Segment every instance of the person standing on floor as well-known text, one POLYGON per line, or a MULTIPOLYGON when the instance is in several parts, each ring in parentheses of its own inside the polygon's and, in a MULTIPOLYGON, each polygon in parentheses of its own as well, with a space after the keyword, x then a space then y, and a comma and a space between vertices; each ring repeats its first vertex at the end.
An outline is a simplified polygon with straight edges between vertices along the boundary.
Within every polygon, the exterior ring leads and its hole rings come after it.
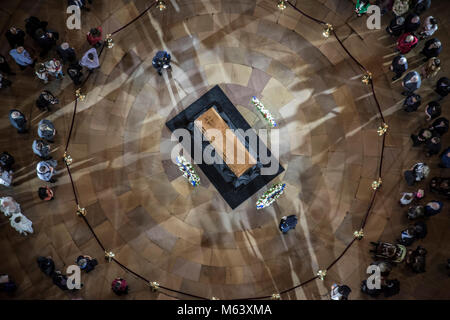
POLYGON ((417 94, 412 94, 405 98, 404 104, 403 105, 404 111, 408 112, 412 112, 417 111, 417 110, 421 103, 421 96, 417 94))
POLYGON ((419 89, 421 85, 421 79, 420 74, 416 71, 412 71, 408 73, 407 73, 403 79, 402 84, 404 90, 401 95, 405 95, 407 96, 413 94, 414 92, 415 91, 419 89))
POLYGON ((450 91, 450 82, 449 78, 445 77, 442 77, 437 81, 436 86, 435 92, 439 94, 440 98, 437 100, 442 100, 443 98, 447 96, 450 91))
POLYGON ((74 48, 70 47, 68 43, 66 41, 59 46, 57 48, 57 52, 64 64, 67 63, 72 63, 76 62, 76 54, 74 48))
POLYGON ((10 122, 13 127, 17 129, 18 133, 24 133, 28 132, 27 125, 27 121, 24 114, 18 110, 14 109, 10 111, 9 116, 10 122))
POLYGON ((393 13, 397 16, 402 16, 408 12, 409 10, 409 0, 395 0, 394 4, 392 8, 393 13))
POLYGON ((38 135, 39 137, 44 139, 51 143, 53 143, 56 132, 56 130, 53 124, 50 120, 44 119, 43 119, 39 122, 38 127, 38 135))
POLYGON ((450 147, 449 147, 440 154, 440 162, 439 167, 444 168, 450 168, 450 147))
POLYGON ((52 276, 55 270, 55 264, 51 256, 46 257, 40 256, 37 259, 37 263, 39 268, 44 274, 48 276, 52 276))
POLYGON ((54 105, 59 103, 59 101, 50 91, 46 90, 44 90, 39 96, 37 100, 36 101, 36 106, 42 111, 51 111, 50 106, 54 105))
POLYGON ((46 84, 48 83, 48 72, 44 64, 42 63, 37 63, 35 66, 35 72, 36 76, 46 84))
POLYGON ((129 288, 128 284, 127 284, 126 280, 123 279, 119 277, 115 279, 114 279, 111 285, 112 289, 112 290, 115 294, 119 296, 121 295, 128 294, 129 288))
POLYGON ((404 33, 405 25, 405 18, 400 16, 401 17, 394 17, 391 21, 388 27, 386 27, 386 32, 392 36, 397 37, 404 33))
POLYGON ((284 234, 288 232, 290 230, 295 228, 298 222, 298 219, 296 215, 291 215, 289 216, 283 216, 281 219, 279 226, 280 231, 284 233, 284 234))
POLYGON ((82 72, 82 66, 77 63, 72 63, 67 70, 67 72, 69 76, 72 80, 74 84, 76 86, 81 84, 82 82, 83 73, 82 72))
POLYGON ((89 44, 93 47, 97 48, 101 47, 102 43, 102 28, 103 27, 99 26, 95 28, 91 28, 91 29, 87 34, 87 40, 89 44))
POLYGON ((60 61, 56 59, 53 59, 46 62, 45 63, 45 67, 50 75, 56 78, 56 79, 60 79, 62 80, 64 78, 63 67, 60 61))
POLYGON ((357 0, 357 2, 355 8, 355 12, 356 12, 358 17, 361 17, 362 15, 367 13, 367 11, 371 4, 370 3, 368 0, 357 0))
POLYGON ((397 44, 397 49, 400 53, 405 54, 409 53, 417 44, 418 42, 418 38, 414 35, 409 33, 405 33, 399 37, 397 44))
POLYGON ((436 19, 432 16, 430 16, 426 18, 423 26, 419 33, 419 36, 421 40, 432 36, 438 29, 438 25, 436 19))
MULTIPOLYGON (((86 5, 86 0, 68 0, 68 6, 74 5, 80 8, 80 10, 90 11, 90 7, 89 9, 86 5)), ((89 3, 92 4, 92 0, 88 0, 89 3)))
POLYGON ((422 77, 426 79, 428 79, 436 76, 440 70, 441 68, 441 63, 439 58, 433 57, 428 62, 422 69, 422 77))
POLYGON ((11 86, 12 84, 12 82, 10 80, 6 79, 6 77, 4 75, 0 73, 0 89, 3 88, 7 88, 11 86))
POLYGON ((436 135, 434 136, 426 142, 425 146, 426 152, 426 156, 429 157, 433 156, 434 155, 439 154, 440 151, 442 146, 441 144, 441 140, 439 136, 436 135))
POLYGON ((402 55, 399 55, 394 58, 390 67, 390 70, 394 72, 396 74, 395 75, 392 79, 392 81, 399 79, 408 68, 407 58, 406 57, 402 55))
POLYGON ((431 4, 431 0, 412 0, 412 4, 411 6, 416 14, 420 15, 430 8, 431 4))
POLYGON ((12 71, 9 65, 4 56, 0 54, 0 71, 8 75, 16 75, 16 73, 12 72, 12 71))
POLYGON ((40 161, 37 165, 36 169, 38 178, 43 181, 49 182, 52 183, 56 182, 56 179, 54 177, 57 173, 56 169, 57 165, 57 161, 55 160, 48 160, 44 161, 40 161))
POLYGON ((98 56, 97 51, 95 48, 91 48, 84 54, 80 62, 80 65, 87 68, 91 73, 94 69, 99 68, 100 65, 98 56))
POLYGON ((11 50, 10 51, 9 53, 21 70, 24 70, 28 66, 34 67, 36 60, 37 59, 32 59, 29 53, 24 49, 25 48, 21 46, 11 50))
POLYGON ((439 103, 435 101, 430 101, 425 108, 426 120, 429 121, 430 121, 440 116, 441 114, 441 107, 439 103))
POLYGON ((422 60, 425 62, 434 57, 438 57, 442 49, 442 46, 440 41, 436 38, 429 39, 431 40, 426 41, 425 45, 421 53, 426 57, 422 60))
POLYGON ((167 69, 171 70, 171 66, 170 64, 171 60, 171 56, 168 52, 164 51, 158 51, 154 57, 152 61, 152 65, 157 71, 160 76, 162 76, 162 71, 163 69, 167 69))
POLYGON ((331 295, 331 300, 348 300, 348 297, 351 292, 351 290, 347 285, 343 285, 333 284, 331 288, 330 297, 331 295))
POLYGON ((429 131, 430 130, 435 134, 437 134, 441 136, 448 132, 449 128, 449 121, 448 119, 444 117, 440 117, 433 122, 432 126, 429 127, 429 131))
POLYGON ((12 27, 6 32, 6 34, 5 35, 10 45, 11 49, 13 49, 19 46, 23 46, 24 44, 25 32, 18 28, 12 27))
POLYGON ((405 24, 405 32, 409 33, 413 33, 419 29, 421 24, 420 19, 420 17, 416 14, 411 14, 407 16, 405 24))
POLYGON ((49 201, 54 199, 54 193, 52 189, 47 186, 43 186, 45 187, 40 187, 38 190, 38 195, 41 200, 45 201, 49 201))
POLYGON ((1 276, 0 274, 0 292, 4 292, 10 294, 17 290, 17 286, 10 276, 6 274, 2 274, 1 276))
POLYGON ((52 48, 52 47, 56 45, 56 40, 54 37, 53 33, 44 30, 40 28, 40 29, 36 30, 35 37, 34 37, 37 43, 42 50, 40 54, 41 58, 45 57, 52 48))
POLYGON ((46 143, 42 140, 34 140, 32 145, 32 149, 34 153, 35 154, 41 158, 45 160, 47 160, 51 158, 50 156, 50 152, 51 148, 49 144, 46 143))
POLYGON ((86 255, 81 255, 77 258, 76 262, 80 269, 88 273, 92 271, 98 263, 96 259, 86 255))

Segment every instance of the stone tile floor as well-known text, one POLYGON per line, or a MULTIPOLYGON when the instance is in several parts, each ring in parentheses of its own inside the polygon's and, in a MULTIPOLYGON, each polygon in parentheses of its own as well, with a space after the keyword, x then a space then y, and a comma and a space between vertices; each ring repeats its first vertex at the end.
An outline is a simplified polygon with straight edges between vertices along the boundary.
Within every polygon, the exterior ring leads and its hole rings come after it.
MULTIPOLYGON (((149 279, 171 288, 207 297, 234 298, 268 295, 296 285, 310 278, 340 254, 358 227, 371 198, 370 184, 377 177, 380 143, 376 130, 379 124, 375 105, 367 87, 360 82, 361 72, 332 38, 323 39, 321 28, 289 8, 282 12, 276 10, 276 1, 262 0, 178 0, 175 8, 170 1, 166 12, 152 11, 114 37, 115 47, 104 52, 101 69, 95 72, 84 89, 88 99, 79 104, 70 150, 75 163, 71 166, 80 202, 88 211, 87 219, 107 249, 113 251, 120 262, 149 279), (273 112, 281 126, 280 160, 286 171, 277 179, 287 184, 286 192, 275 205, 262 211, 255 210, 256 195, 232 212, 201 171, 202 184, 194 189, 187 184, 170 161, 172 142, 164 123, 216 84, 222 88, 254 128, 267 127, 251 106, 250 99, 254 94, 273 112), (163 47, 173 55, 173 71, 158 77, 150 65, 154 53, 163 47), (283 236, 277 229, 279 219, 288 213, 300 216, 297 229, 283 236)), ((31 70, 19 71, 11 78, 14 87, 1 90, 0 142, 16 159, 15 185, 11 190, 0 186, 0 196, 12 195, 20 202, 24 212, 33 222, 35 233, 25 238, 11 229, 4 217, 0 221, 0 251, 5 258, 0 261, 0 271, 12 275, 19 283, 16 299, 117 299, 108 286, 114 277, 121 276, 130 281, 131 293, 122 299, 169 299, 165 294, 151 292, 147 285, 116 265, 103 260, 104 254, 82 220, 77 216, 69 179, 61 164, 61 174, 55 186, 56 199, 49 203, 40 202, 36 189, 42 185, 33 171, 38 158, 30 151, 37 123, 44 117, 53 120, 58 131, 53 157, 61 159, 70 124, 74 102, 74 88, 69 78, 44 85, 35 78, 31 70), (37 269, 35 260, 38 255, 52 255, 59 268, 66 268, 81 253, 97 257, 100 263, 95 271, 83 277, 84 288, 76 294, 65 294, 37 269), (19 135, 10 128, 6 114, 14 106, 28 114, 32 111, 32 129, 29 134, 19 135), (61 102, 53 113, 40 113, 34 106, 34 100, 44 88, 56 94, 61 102)), ((360 282, 366 278, 365 269, 370 262, 369 241, 394 241, 407 223, 403 210, 397 204, 400 192, 410 190, 402 180, 402 171, 417 161, 425 160, 432 166, 431 175, 449 175, 449 171, 437 168, 437 158, 425 159, 422 150, 410 147, 409 134, 425 124, 422 106, 417 113, 405 114, 401 109, 400 83, 391 83, 388 64, 393 57, 394 42, 381 30, 366 30, 364 18, 355 18, 350 0, 304 0, 297 3, 306 13, 333 23, 351 53, 373 72, 376 91, 389 126, 383 172, 383 185, 365 229, 365 238, 354 245, 328 273, 324 282, 318 280, 285 295, 282 299, 325 299, 332 283, 346 283, 353 289, 351 299, 368 299, 358 291, 360 282)), ((38 16, 60 32, 60 39, 69 41, 80 55, 89 48, 84 35, 93 26, 102 25, 107 34, 132 19, 148 5, 148 1, 94 1, 91 12, 82 12, 82 30, 67 30, 65 8, 61 1, 5 2, 0 12, 2 33, 10 24, 24 28, 23 20, 30 15, 38 16)), ((416 243, 428 248, 427 273, 413 275, 401 265, 394 269, 392 276, 401 280, 402 286, 398 299, 449 299, 449 281, 443 265, 450 256, 449 213, 448 209, 428 221, 429 231, 427 238, 416 243)), ((429 12, 439 19, 438 37, 443 41, 443 75, 449 62, 448 16, 450 7, 445 0, 435 0, 429 12)), ((431 88, 432 81, 426 80, 419 92, 425 103, 434 98, 431 88)), ((420 46, 407 57, 419 61, 420 46)), ((448 101, 443 101, 444 116, 449 116, 448 101)), ((6 56, 7 44, 3 41, 0 51, 6 56)), ((382 21, 385 26, 391 17, 384 16, 382 21)), ((450 145, 446 135, 444 146, 450 145)), ((412 68, 421 68, 418 61, 412 68)), ((35 46, 28 38, 27 45, 35 46)))

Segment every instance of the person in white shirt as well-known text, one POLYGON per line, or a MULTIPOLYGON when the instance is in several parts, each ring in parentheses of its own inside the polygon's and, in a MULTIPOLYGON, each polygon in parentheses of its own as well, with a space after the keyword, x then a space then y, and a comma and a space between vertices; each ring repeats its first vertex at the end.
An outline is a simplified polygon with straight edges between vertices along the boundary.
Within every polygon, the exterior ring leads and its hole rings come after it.
POLYGON ((44 181, 50 182, 52 183, 56 182, 56 180, 53 176, 57 174, 56 169, 57 165, 57 161, 55 160, 45 160, 47 161, 42 161, 38 163, 36 169, 38 178, 44 181))
POLYGON ((91 48, 85 53, 80 61, 80 65, 89 69, 89 71, 92 71, 94 69, 98 68, 100 65, 98 56, 97 51, 95 48, 91 48))
POLYGON ((437 21, 436 20, 433 16, 430 16, 426 18, 423 26, 419 33, 420 39, 424 39, 432 36, 438 29, 437 21))

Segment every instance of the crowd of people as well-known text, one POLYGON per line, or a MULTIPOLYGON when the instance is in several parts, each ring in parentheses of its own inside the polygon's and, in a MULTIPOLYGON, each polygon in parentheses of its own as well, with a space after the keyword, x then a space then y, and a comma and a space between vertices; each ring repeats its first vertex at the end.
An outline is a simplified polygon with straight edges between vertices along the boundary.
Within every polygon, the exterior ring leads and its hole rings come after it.
MULTIPOLYGON (((103 28, 99 26, 90 29, 86 36, 86 40, 90 47, 78 60, 76 51, 66 40, 58 44, 60 36, 58 32, 50 28, 48 22, 42 21, 37 17, 32 16, 25 20, 24 30, 16 26, 10 27, 5 34, 6 39, 10 47, 9 54, 11 61, 16 64, 19 70, 23 72, 31 68, 37 78, 44 86, 53 80, 63 80, 67 73, 75 86, 81 85, 85 79, 85 74, 93 72, 100 67, 99 51, 105 43, 103 39, 103 28), (27 47, 27 42, 33 43, 27 47)), ((32 151, 39 159, 36 168, 37 177, 46 184, 38 188, 38 197, 44 201, 50 201, 56 198, 53 185, 56 181, 58 162, 51 156, 52 148, 51 144, 55 143, 56 129, 52 121, 46 118, 42 118, 37 125, 37 136, 32 143, 32 151)), ((0 201, 0 209, 11 221, 11 226, 24 235, 33 232, 31 221, 20 212, 20 205, 11 197, 2 197, 0 201)), ((3 152, 0 156, 0 183, 5 186, 10 187, 14 185, 13 181, 14 169, 13 171, 14 157, 7 152, 3 152)), ((52 277, 54 283, 59 287, 66 290, 67 276, 59 271, 55 271, 53 259, 40 257, 38 261, 39 266, 48 276, 52 277)), ((14 108, 9 111, 9 121, 19 134, 29 133, 31 125, 27 120, 25 113, 18 108, 14 108)), ((44 89, 36 99, 35 104, 39 111, 45 114, 53 111, 54 106, 58 104, 59 100, 50 90, 44 89)), ((17 75, 7 57, 0 55, 0 89, 11 87, 15 83, 7 77, 17 75)), ((171 55, 165 51, 158 51, 153 59, 152 65, 161 77, 163 70, 171 70, 171 55)), ((94 269, 98 261, 87 256, 81 256, 76 260, 81 269, 88 272, 94 269)), ((126 294, 128 290, 128 285, 125 279, 117 278, 112 282, 112 291, 119 295, 126 294)), ((9 285, 12 281, 8 275, 1 275, 0 280, 0 289, 6 287, 5 291, 12 292, 15 285, 9 285)), ((74 5, 85 11, 90 11, 85 0, 69 0, 67 5, 74 5)), ((92 5, 92 0, 87 1, 92 5)))
MULTIPOLYGON (((357 0, 355 10, 357 15, 361 16, 368 11, 371 4, 379 5, 382 14, 392 12, 392 19, 386 28, 386 32, 396 40, 396 49, 398 53, 391 62, 390 70, 394 73, 393 82, 402 79, 403 96, 406 96, 403 105, 405 112, 416 112, 422 104, 422 97, 417 92, 425 80, 432 81, 441 71, 441 62, 439 58, 442 48, 441 40, 432 36, 438 29, 437 19, 432 16, 425 16, 426 11, 431 7, 431 0, 381 0, 371 3, 367 0, 357 0), (407 55, 413 58, 415 49, 421 46, 424 66, 415 70, 410 70, 407 55)), ((374 247, 370 251, 376 261, 371 264, 379 268, 380 273, 378 286, 374 286, 365 279, 361 285, 361 291, 369 296, 376 297, 383 293, 386 298, 392 296, 400 292, 400 282, 396 279, 387 278, 395 265, 403 263, 414 273, 420 273, 425 272, 427 250, 420 245, 415 249, 406 249, 416 241, 425 238, 427 234, 427 219, 441 212, 444 205, 442 201, 434 199, 424 202, 425 196, 424 188, 420 187, 417 191, 402 193, 399 204, 406 209, 406 215, 407 221, 414 220, 401 231, 396 243, 380 242, 372 243, 374 247)), ((427 124, 416 133, 411 134, 412 147, 423 147, 425 157, 440 156, 440 168, 450 168, 450 146, 442 152, 442 137, 449 131, 449 120, 441 115, 441 108, 440 101, 446 97, 450 91, 448 78, 444 76, 437 80, 432 100, 425 105, 425 111, 427 124)), ((417 184, 423 183, 433 169, 424 162, 418 162, 404 172, 404 177, 408 186, 412 187, 417 184)), ((430 194, 444 196, 450 199, 449 178, 441 177, 433 177, 429 185, 430 194)), ((344 285, 335 285, 331 289, 331 300, 347 300, 351 289, 344 285)))
MULTIPOLYGON (((402 80, 403 94, 405 98, 403 105, 406 112, 416 112, 422 104, 422 97, 418 92, 424 80, 433 81, 441 71, 442 65, 439 56, 442 50, 442 42, 433 36, 438 29, 438 23, 436 17, 423 15, 431 6, 431 0, 379 0, 375 3, 380 6, 382 14, 392 12, 393 17, 386 29, 387 33, 396 39, 396 49, 399 53, 392 61, 390 69, 394 74, 392 81, 402 80), (407 56, 419 46, 423 47, 420 52, 423 57, 423 66, 411 71, 407 56)), ((23 72, 31 67, 37 79, 46 85, 53 80, 63 80, 67 73, 76 87, 82 84, 86 73, 91 73, 100 67, 99 50, 104 44, 103 29, 100 25, 90 29, 86 36, 86 40, 90 47, 78 60, 76 51, 66 40, 58 44, 60 37, 58 32, 50 28, 48 23, 32 16, 25 20, 25 31, 16 26, 11 26, 5 35, 10 47, 9 58, 23 72), (33 42, 33 47, 27 47, 26 42, 27 37, 33 42)), ((374 288, 365 281, 361 284, 361 291, 371 296, 379 296, 382 292, 386 298, 399 293, 400 285, 398 279, 388 279, 394 265, 404 262, 415 273, 425 272, 426 249, 420 246, 415 249, 405 249, 417 240, 425 238, 427 234, 427 219, 442 212, 443 202, 433 199, 424 204, 425 192, 422 188, 415 192, 403 192, 399 204, 407 208, 406 217, 414 222, 406 227, 400 234, 396 244, 384 242, 374 243, 374 261, 372 265, 380 269, 380 287, 374 288)), ((450 93, 449 80, 446 76, 438 78, 434 89, 436 95, 424 108, 427 124, 411 137, 413 147, 424 147, 424 157, 440 156, 440 168, 450 168, 450 146, 442 152, 442 136, 448 132, 449 120, 441 116, 442 110, 440 102, 450 93)), ((58 163, 51 155, 52 145, 55 141, 56 129, 52 121, 45 118, 39 121, 37 128, 37 137, 32 144, 32 151, 40 160, 36 166, 36 176, 46 184, 38 188, 38 197, 44 201, 54 200, 54 189, 49 185, 57 182, 56 176, 58 163)), ((25 235, 33 232, 31 221, 21 213, 20 205, 11 197, 2 197, 0 201, 0 210, 10 218, 11 224, 17 231, 25 235)), ((69 290, 67 283, 68 277, 56 268, 52 257, 38 257, 37 263, 42 272, 51 278, 54 284, 63 290, 69 290)), ((418 162, 403 174, 409 187, 419 183, 427 178, 432 169, 424 162, 418 162)), ((9 187, 13 184, 13 172, 14 157, 4 151, 0 156, 0 183, 9 187)), ((51 113, 60 100, 49 90, 42 90, 35 103, 40 112, 51 113)), ((9 111, 9 119, 12 126, 21 134, 30 133, 30 124, 21 110, 16 108, 9 111)), ((15 85, 8 77, 16 75, 6 57, 0 54, 0 90, 15 85)), ((158 51, 151 62, 160 77, 163 70, 171 70, 171 55, 166 51, 158 51)), ((434 177, 430 183, 429 188, 432 193, 450 197, 450 178, 434 177)), ((346 285, 333 284, 330 295, 332 300, 347 300, 352 290, 346 285)), ((96 259, 82 254, 74 262, 87 273, 93 271, 98 263, 96 259)), ((127 281, 121 278, 112 280, 111 289, 117 295, 127 294, 129 289, 127 281)), ((281 218, 279 228, 281 232, 286 233, 297 225, 297 216, 292 215, 281 218)), ((6 274, 0 276, 0 291, 12 292, 16 291, 16 283, 6 274)), ((357 0, 355 10, 358 16, 364 15, 372 3, 368 0, 357 0)), ((81 10, 89 11, 85 0, 69 0, 67 4, 78 6, 81 10)), ((450 258, 446 265, 450 270, 450 258)))

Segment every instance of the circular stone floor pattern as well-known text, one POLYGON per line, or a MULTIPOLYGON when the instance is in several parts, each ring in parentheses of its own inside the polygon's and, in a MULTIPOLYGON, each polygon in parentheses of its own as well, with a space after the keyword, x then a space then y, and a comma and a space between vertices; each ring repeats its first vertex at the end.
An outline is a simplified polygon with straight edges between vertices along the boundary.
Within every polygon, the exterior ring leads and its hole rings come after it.
MULTIPOLYGON (((152 11, 114 37, 115 46, 103 52, 101 69, 94 74, 85 88, 87 99, 80 103, 69 151, 75 161, 71 168, 80 201, 87 210, 87 218, 108 251, 113 251, 120 262, 136 272, 167 287, 197 295, 225 299, 270 295, 308 280, 337 257, 351 240, 363 217, 372 195, 371 183, 377 176, 381 140, 377 134, 376 107, 367 87, 358 80, 361 73, 350 59, 337 57, 327 53, 342 52, 334 40, 322 38, 322 29, 289 8, 280 14, 274 1, 221 1, 179 0, 175 9, 170 2, 164 12, 152 11), (272 182, 286 182, 285 194, 270 208, 256 211, 255 203, 263 189, 232 211, 200 170, 201 186, 192 188, 169 158, 173 142, 165 122, 191 104, 215 85, 219 85, 254 130, 268 127, 251 104, 251 96, 257 96, 277 119, 280 135, 280 163, 286 170, 272 182), (173 55, 172 71, 159 77, 151 66, 152 57, 162 47, 173 55), (280 217, 292 214, 299 215, 298 227, 283 236, 278 229, 280 217)), ((80 253, 97 257, 100 263, 94 276, 84 276, 82 296, 87 299, 116 299, 109 286, 113 278, 119 276, 129 280, 131 290, 126 299, 166 299, 164 294, 151 292, 146 284, 127 273, 116 264, 103 261, 104 254, 82 220, 75 216, 69 178, 65 175, 59 179, 56 200, 43 205, 31 191, 40 186, 36 178, 23 190, 36 205, 27 205, 27 213, 33 220, 36 233, 23 240, 10 231, 1 248, 15 256, 24 271, 16 276, 26 284, 18 296, 66 298, 35 269, 35 255, 51 254, 59 265, 70 265, 80 253)), ((400 166, 393 155, 403 146, 388 138, 382 193, 377 199, 365 229, 365 238, 351 247, 343 259, 328 272, 325 281, 317 280, 285 295, 282 299, 325 299, 332 283, 346 283, 353 288, 352 299, 364 298, 358 289, 370 260, 369 243, 382 237, 393 242, 403 223, 401 219, 391 216, 399 190, 400 166)), ((89 25, 101 24, 106 31, 115 30, 139 14, 146 6, 144 1, 130 2, 112 1, 94 16, 88 16, 89 25)), ((55 116, 58 132, 66 136, 73 106, 73 90, 68 80, 68 89, 60 89, 65 102, 55 116)), ((339 16, 317 1, 305 1, 305 7, 322 19, 339 16)), ((406 282, 399 297, 409 298, 425 285, 426 274, 412 283, 406 282)), ((428 298, 445 296, 443 290, 429 294, 428 298)), ((432 276, 428 283, 439 283, 432 276)))

